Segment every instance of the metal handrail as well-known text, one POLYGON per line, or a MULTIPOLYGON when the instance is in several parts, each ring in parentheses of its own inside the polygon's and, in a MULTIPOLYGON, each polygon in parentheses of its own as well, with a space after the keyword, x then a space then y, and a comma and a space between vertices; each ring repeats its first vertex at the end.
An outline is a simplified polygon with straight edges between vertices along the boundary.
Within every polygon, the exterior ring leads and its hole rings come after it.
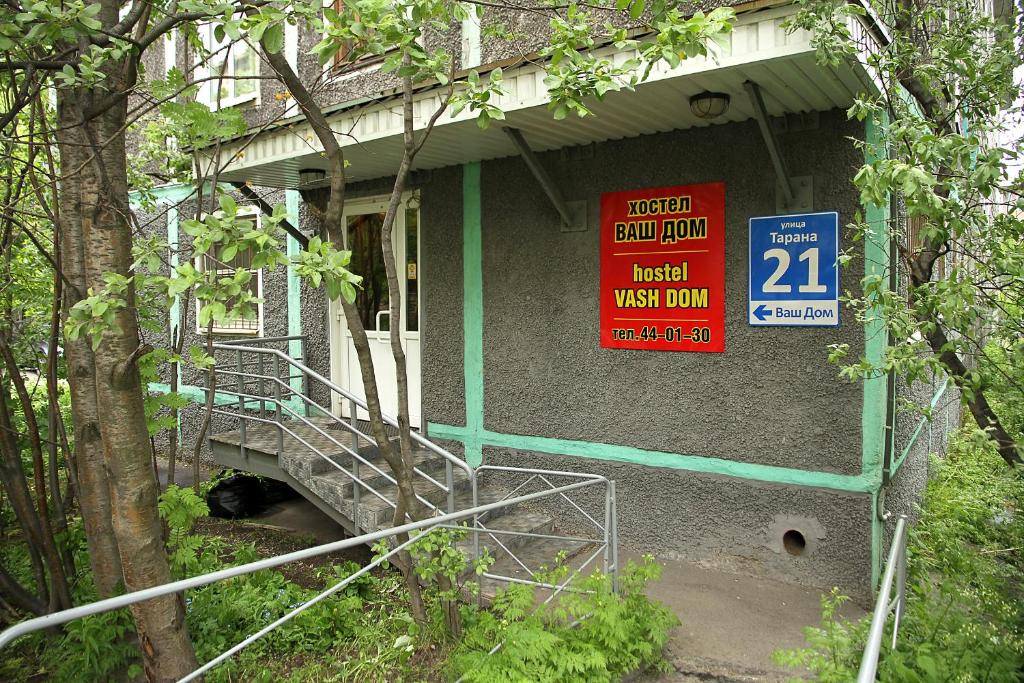
MULTIPOLYGON (((279 401, 274 397, 267 397, 221 388, 220 393, 240 398, 244 401, 263 402, 278 406, 316 431, 330 440, 349 454, 371 467, 379 474, 390 477, 365 459, 333 438, 327 431, 310 422, 296 412, 285 402, 279 401)), ((327 412, 324 417, 329 418, 352 433, 364 439, 369 443, 376 445, 376 440, 349 423, 327 412)), ((284 380, 273 376, 222 370, 217 373, 232 376, 242 376, 269 381, 288 388, 284 380)), ((449 488, 415 466, 412 471, 448 493, 449 488)), ((301 393, 292 391, 292 395, 297 397, 308 406, 323 410, 321 406, 301 393)), ((220 410, 214 411, 219 414, 253 420, 252 416, 220 410)), ((302 442, 322 457, 329 460, 325 454, 302 442)), ((395 484, 395 480, 389 477, 389 482, 395 484)), ((265 420, 255 420, 262 422, 277 423, 265 420)))
MULTIPOLYGON (((214 344, 212 348, 217 349, 248 352, 275 356, 296 368, 308 377, 319 382, 332 391, 365 410, 369 407, 363 399, 341 387, 325 377, 281 351, 276 349, 266 349, 249 346, 242 346, 239 341, 231 344, 223 343, 214 344)), ((416 443, 451 462, 453 466, 462 469, 468 474, 472 475, 472 468, 463 460, 459 458, 415 432, 411 432, 410 436, 416 443)), ((382 412, 383 422, 398 429, 399 425, 396 419, 382 412)))
MULTIPOLYGON (((230 417, 237 417, 241 420, 273 425, 287 433, 311 452, 324 460, 338 471, 343 473, 353 481, 353 485, 365 488, 392 508, 397 506, 356 475, 343 467, 278 420, 272 420, 242 413, 234 413, 214 408, 212 413, 230 417)), ((389 483, 397 486, 397 481, 390 475, 359 454, 357 450, 349 448, 336 439, 329 433, 292 409, 288 404, 273 397, 266 398, 225 390, 221 393, 238 396, 241 401, 261 400, 276 406, 280 410, 286 411, 302 423, 330 441, 356 460, 369 467, 389 483)), ((418 473, 448 493, 449 489, 428 475, 414 467, 414 472, 418 473)), ((440 511, 439 507, 417 493, 417 500, 435 511, 440 511)), ((364 437, 372 443, 371 437, 364 437)), ((347 423, 340 422, 347 427, 347 423)))
POLYGON ((885 627, 890 613, 895 613, 892 632, 891 647, 895 648, 899 629, 905 609, 906 595, 907 541, 907 515, 899 515, 890 551, 875 607, 872 616, 870 628, 856 683, 872 683, 876 677, 885 627), (896 597, 890 603, 890 596, 895 580, 896 597))
MULTIPOLYGON (((596 485, 606 484, 606 497, 613 495, 613 482, 585 476, 579 481, 553 488, 458 511, 312 547, 140 590, 27 620, 9 627, 0 633, 0 650, 21 636, 55 627, 77 619, 122 608, 155 598, 178 593, 217 582, 362 545, 366 545, 405 533, 448 527, 453 523, 503 508, 596 485)), ((414 536, 336 584, 294 608, 290 612, 235 645, 181 679, 179 683, 193 680, 315 604, 334 593, 416 540, 414 536)), ((486 573, 483 577, 548 587, 555 591, 544 602, 548 602, 565 589, 599 553, 614 542, 614 536, 606 529, 603 540, 594 555, 557 585, 486 573)), ((479 535, 480 530, 465 528, 467 532, 479 535)))

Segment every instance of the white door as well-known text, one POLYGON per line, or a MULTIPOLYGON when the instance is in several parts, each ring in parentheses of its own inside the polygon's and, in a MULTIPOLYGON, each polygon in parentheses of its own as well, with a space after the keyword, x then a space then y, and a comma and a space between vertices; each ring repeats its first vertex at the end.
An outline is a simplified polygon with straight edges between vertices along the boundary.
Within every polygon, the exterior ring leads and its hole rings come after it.
MULTIPOLYGON (((347 202, 345 216, 347 246, 352 252, 351 271, 364 277, 355 303, 369 341, 382 408, 385 414, 395 417, 397 413, 396 370, 390 344, 390 307, 387 281, 381 245, 382 228, 386 209, 386 197, 375 200, 347 202)), ((406 196, 393 226, 395 255, 403 292, 401 307, 401 338, 406 357, 409 392, 409 409, 411 425, 418 428, 421 423, 421 380, 419 314, 419 213, 413 196, 406 196)), ((340 303, 331 302, 331 352, 332 380, 365 400, 364 386, 357 356, 340 303)), ((347 417, 350 413, 349 405, 335 397, 334 413, 347 417)), ((366 411, 359 408, 358 419, 369 419, 366 411)))

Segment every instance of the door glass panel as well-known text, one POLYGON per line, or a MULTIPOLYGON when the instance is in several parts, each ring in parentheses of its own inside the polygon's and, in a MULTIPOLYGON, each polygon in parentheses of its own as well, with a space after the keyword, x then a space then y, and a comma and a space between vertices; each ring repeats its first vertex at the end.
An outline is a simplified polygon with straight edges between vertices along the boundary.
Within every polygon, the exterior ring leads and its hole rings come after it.
POLYGON ((406 212, 406 311, 406 330, 412 332, 418 331, 418 283, 419 279, 418 264, 418 209, 408 208, 406 212))
POLYGON ((389 331, 389 317, 386 313, 378 317, 376 313, 389 310, 388 285, 381 244, 382 230, 385 214, 381 212, 347 216, 347 235, 348 245, 352 252, 350 267, 352 272, 363 277, 361 287, 357 289, 356 306, 363 326, 366 331, 389 331), (380 323, 379 329, 377 323, 378 319, 380 323))

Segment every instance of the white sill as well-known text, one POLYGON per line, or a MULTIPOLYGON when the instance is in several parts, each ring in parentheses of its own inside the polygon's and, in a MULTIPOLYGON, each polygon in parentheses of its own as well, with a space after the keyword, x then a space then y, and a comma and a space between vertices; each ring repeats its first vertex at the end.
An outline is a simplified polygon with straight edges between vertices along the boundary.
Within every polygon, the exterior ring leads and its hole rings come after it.
POLYGON ((349 80, 374 72, 379 71, 383 63, 383 56, 367 59, 365 64, 361 65, 357 63, 357 67, 342 73, 336 73, 333 65, 329 67, 325 66, 323 71, 327 72, 326 80, 328 84, 342 83, 349 80))
POLYGON ((236 98, 223 98, 219 101, 203 102, 212 111, 216 111, 252 102, 258 103, 259 95, 259 91, 236 98))
MULTIPOLYGON (((213 328, 210 333, 214 336, 235 336, 258 337, 262 336, 261 331, 259 330, 228 328, 213 328)), ((196 334, 205 336, 207 332, 206 328, 197 329, 196 334)))

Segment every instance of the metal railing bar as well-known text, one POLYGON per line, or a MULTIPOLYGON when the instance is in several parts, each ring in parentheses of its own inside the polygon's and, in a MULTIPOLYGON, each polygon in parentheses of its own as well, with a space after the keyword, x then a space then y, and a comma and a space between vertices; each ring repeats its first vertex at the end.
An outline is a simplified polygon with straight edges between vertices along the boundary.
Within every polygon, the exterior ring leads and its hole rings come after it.
POLYGON ((564 492, 572 491, 590 484, 590 482, 576 482, 559 488, 555 491, 545 491, 528 494, 513 500, 490 503, 452 513, 417 521, 276 556, 132 592, 88 604, 33 618, 11 626, 0 632, 0 649, 22 635, 60 625, 76 619, 125 607, 154 598, 177 593, 224 580, 358 546, 365 545, 399 534, 422 530, 521 503, 564 492))
MULTIPOLYGON (((281 408, 290 413, 293 417, 329 440, 349 455, 370 467, 387 481, 397 487, 397 481, 392 477, 363 457, 357 452, 350 449, 332 436, 286 404, 278 400, 270 400, 276 407, 274 412, 280 412, 281 408)), ((346 470, 339 464, 294 432, 286 427, 279 419, 269 420, 239 413, 231 413, 218 408, 214 412, 218 414, 236 417, 242 420, 252 420, 279 426, 287 431, 290 435, 308 448, 312 452, 328 462, 339 471, 343 472, 351 479, 355 480, 354 474, 346 470)), ((441 509, 417 492, 416 498, 429 508, 436 510, 441 509)), ((360 479, 360 483, 376 494, 382 500, 387 500, 360 479)), ((387 502, 392 508, 396 507, 395 503, 387 502)), ((436 486, 442 485, 430 478, 436 486)))
MULTIPOLYGON (((341 447, 348 453, 368 464, 362 457, 342 445, 325 431, 282 402, 282 407, 294 417, 299 419, 319 433, 341 447)), ((367 440, 372 444, 379 447, 377 441, 334 415, 328 415, 338 424, 367 440)), ((449 488, 418 467, 413 467, 412 471, 446 493, 451 493, 449 488)), ((238 373, 227 371, 217 371, 222 374, 241 375, 255 379, 265 379, 287 388, 289 386, 279 378, 268 376, 263 377, 246 373, 238 373)), ((242 400, 254 399, 261 403, 276 403, 275 399, 233 392, 225 391, 225 395, 238 395, 242 400)), ((302 398, 305 403, 312 403, 308 397, 289 389, 289 394, 302 398)), ((249 419, 249 416, 238 413, 239 419, 249 419)), ((388 476, 379 469, 373 468, 380 474, 388 476)), ((390 483, 396 484, 395 480, 389 477, 390 483)), ((437 507, 427 501, 422 501, 432 506, 437 507)), ((323 453, 317 453, 323 457, 327 457, 323 453)))
POLYGON ((234 346, 238 345, 251 346, 258 344, 262 344, 305 339, 307 335, 291 335, 289 336, 265 337, 245 337, 237 339, 220 341, 214 345, 214 349, 220 346, 234 346))
MULTIPOLYGON (((379 493, 373 488, 361 480, 357 480, 354 475, 343 468, 340 464, 335 462, 313 446, 300 436, 287 427, 282 424, 270 419, 259 418, 252 416, 246 416, 244 419, 278 426, 316 455, 318 455, 329 463, 339 471, 345 474, 354 481, 358 481, 360 485, 372 493, 389 506, 395 508, 396 504, 392 502, 379 493)), ((237 414, 217 409, 211 411, 215 414, 233 417, 237 414)))
MULTIPOLYGON (((506 499, 512 496, 516 493, 521 490, 539 476, 533 473, 529 478, 511 491, 501 499, 506 499)), ((479 467, 478 472, 479 474, 479 467)))
POLYGON ((604 539, 567 536, 562 536, 529 532, 509 530, 492 529, 485 526, 481 523, 479 528, 475 530, 471 527, 463 526, 445 525, 443 528, 455 530, 461 529, 471 533, 487 533, 511 536, 517 536, 547 540, 556 540, 583 543, 604 543, 604 539))
POLYGON ((343 579, 338 583, 305 602, 257 632, 249 636, 183 678, 179 679, 178 683, 186 683, 193 680, 230 658, 235 654, 265 635, 321 601, 337 592, 354 580, 378 566, 416 541, 418 537, 414 536, 400 544, 386 554, 375 559, 369 564, 343 579))
POLYGON ((571 472, 552 470, 533 468, 523 468, 508 466, 486 465, 482 465, 476 468, 477 471, 503 471, 515 473, 534 474, 552 476, 561 476, 570 477, 578 479, 590 479, 608 482, 609 480, 602 475, 589 473, 571 472))
POLYGON ((523 568, 526 572, 532 576, 535 573, 525 564, 506 546, 496 537, 492 534, 487 534, 497 543, 499 547, 507 553, 507 555, 523 568))
POLYGON ((548 604, 564 590, 575 577, 579 575, 606 549, 602 546, 597 548, 586 561, 573 570, 570 574, 554 591, 542 604, 548 604))
MULTIPOLYGON (((599 529, 602 531, 606 531, 606 527, 598 523, 591 515, 569 498, 563 494, 561 495, 565 500, 590 521, 599 529)), ((549 487, 554 488, 554 485, 545 476, 539 475, 540 477, 549 487)))
MULTIPOLYGON (((262 353, 276 355, 301 371, 309 377, 320 382, 332 391, 348 399, 364 409, 369 410, 365 401, 352 394, 310 368, 278 350, 249 347, 248 350, 253 353, 262 353)), ((472 468, 465 462, 427 439, 413 430, 410 435, 412 439, 427 449, 449 460, 456 466, 472 475, 472 468)), ((382 412, 382 418, 384 422, 394 427, 399 427, 396 419, 382 412)), ((234 346, 215 344, 214 349, 222 347, 233 350, 234 346)))
MULTIPOLYGON (((516 584, 535 586, 533 587, 554 591, 559 585, 532 579, 526 579, 487 572, 483 572, 479 577, 516 584)), ((592 591, 584 591, 576 589, 567 589, 567 592, 588 593, 592 593, 592 591)))
MULTIPOLYGON (((304 395, 292 391, 290 386, 277 377, 255 375, 248 373, 239 373, 228 371, 218 371, 222 374, 241 375, 251 378, 270 381, 280 386, 288 388, 288 394, 300 397, 304 403, 320 407, 304 395)), ((327 417, 347 430, 365 439, 375 446, 380 447, 375 439, 359 430, 351 424, 332 414, 328 413, 327 417)), ((418 467, 414 467, 412 472, 425 479, 446 493, 451 493, 449 488, 418 467)), ((274 399, 246 394, 236 394, 254 399, 262 404, 266 402, 274 403, 274 399)), ((311 423, 302 420, 308 425, 313 427, 319 432, 339 445, 337 441, 328 435, 322 430, 311 423)), ((303 418, 297 412, 286 406, 286 410, 295 417, 303 418)), ((223 391, 227 395, 236 395, 235 392, 223 391)), ((240 419, 244 419, 248 416, 239 415, 240 419)), ((396 482, 392 479, 391 484, 396 482)))
MULTIPOLYGON (((367 464, 391 483, 397 486, 397 482, 388 475, 353 451, 344 446, 335 438, 284 403, 280 402, 281 406, 290 414, 343 449, 347 453, 367 464)), ((413 474, 422 477, 447 494, 453 493, 450 489, 419 468, 414 466, 413 474)), ((375 440, 334 415, 330 415, 337 423, 353 433, 366 439, 372 444, 379 447, 375 440)), ((277 405, 278 401, 274 398, 267 398, 227 391, 221 392, 228 396, 237 395, 241 400, 254 399, 262 404, 267 402, 277 405)), ((241 420, 254 419, 253 417, 240 412, 236 414, 221 412, 217 414, 236 416, 241 420)), ((431 509, 441 509, 436 505, 417 493, 417 498, 431 509)), ((266 379, 275 383, 276 388, 289 386, 276 377, 267 376, 266 379)), ((334 463, 323 453, 315 449, 306 442, 301 442, 340 469, 338 465, 334 463)), ((312 403, 309 399, 303 395, 293 393, 307 403, 312 403)), ((259 377, 252 375, 245 375, 249 377, 259 377)), ((235 374, 224 371, 224 374, 235 374)))
MULTIPOLYGON (((872 617, 866 645, 862 658, 857 679, 857 683, 870 683, 875 680, 881 651, 881 645, 885 627, 891 609, 889 598, 900 559, 906 548, 906 515, 901 515, 897 523, 874 611, 872 617)), ((897 587, 898 593, 903 594, 904 586, 897 587)))

